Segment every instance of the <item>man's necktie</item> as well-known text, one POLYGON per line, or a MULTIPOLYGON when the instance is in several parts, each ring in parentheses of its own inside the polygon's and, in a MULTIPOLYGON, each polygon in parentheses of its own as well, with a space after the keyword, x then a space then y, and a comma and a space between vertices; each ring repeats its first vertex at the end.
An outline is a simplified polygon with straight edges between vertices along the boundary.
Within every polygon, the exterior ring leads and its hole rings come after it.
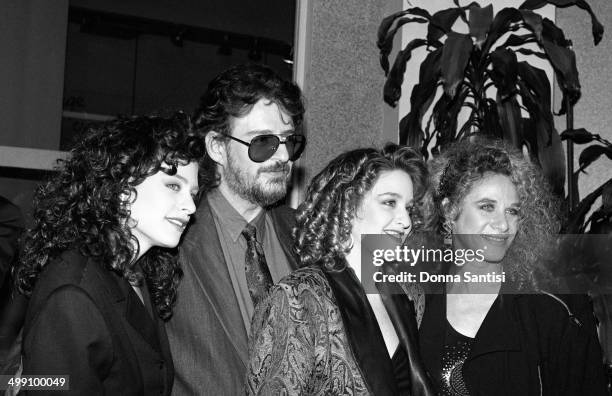
POLYGON ((242 233, 247 243, 245 259, 245 271, 248 288, 254 307, 266 296, 269 289, 273 283, 272 279, 265 257, 262 246, 257 240, 255 227, 248 223, 242 233))

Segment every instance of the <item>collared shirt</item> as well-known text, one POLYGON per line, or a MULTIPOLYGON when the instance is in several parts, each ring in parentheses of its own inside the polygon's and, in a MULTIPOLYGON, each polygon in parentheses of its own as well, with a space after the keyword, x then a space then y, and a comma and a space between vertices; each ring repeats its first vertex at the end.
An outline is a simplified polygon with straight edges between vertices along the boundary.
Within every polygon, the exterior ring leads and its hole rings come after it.
MULTIPOLYGON (((247 335, 250 331, 250 324, 254 309, 248 290, 245 272, 245 257, 247 246, 246 240, 241 234, 248 223, 225 198, 217 188, 208 193, 206 198, 209 203, 232 284, 242 316, 247 335)), ((258 241, 262 244, 267 263, 274 283, 278 282, 281 278, 290 272, 291 267, 279 241, 272 219, 266 211, 262 210, 260 214, 250 222, 256 229, 258 241)))
MULTIPOLYGON (((136 286, 130 283, 130 285, 143 305, 152 319, 156 315, 152 306, 152 299, 148 287, 146 280, 143 278, 141 286, 136 286)), ((137 262, 134 267, 134 270, 143 273, 141 266, 137 262)))

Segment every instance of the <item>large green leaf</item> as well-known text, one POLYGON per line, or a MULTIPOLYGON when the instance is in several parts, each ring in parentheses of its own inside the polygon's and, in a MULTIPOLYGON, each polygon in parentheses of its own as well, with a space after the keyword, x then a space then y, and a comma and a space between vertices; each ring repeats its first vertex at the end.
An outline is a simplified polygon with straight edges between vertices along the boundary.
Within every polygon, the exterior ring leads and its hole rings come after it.
POLYGON ((503 132, 500 125, 500 118, 497 109, 497 105, 496 101, 491 98, 487 98, 481 106, 482 114, 480 121, 480 125, 479 132, 498 139, 503 139, 503 132))
POLYGON ((547 115, 552 123, 551 105, 551 86, 547 75, 545 71, 539 68, 533 66, 527 62, 523 61, 518 63, 517 72, 519 77, 524 83, 524 89, 520 92, 531 91, 542 115, 547 115))
POLYGON ((516 91, 518 62, 515 53, 505 48, 498 48, 490 54, 492 68, 489 73, 492 80, 497 88, 499 97, 503 101, 514 95, 516 91))
POLYGON ((529 43, 537 42, 537 41, 533 34, 518 35, 510 34, 504 43, 500 44, 498 48, 517 47, 522 46, 529 43))
POLYGON ((421 8, 416 7, 397 12, 388 16, 384 18, 379 27, 377 34, 377 42, 379 49, 387 37, 389 32, 392 28, 393 24, 399 19, 407 15, 411 15, 423 18, 427 20, 431 19, 429 12, 421 8))
MULTIPOLYGON (((533 120, 534 124, 532 127, 533 131, 537 126, 538 122, 542 121, 546 127, 547 126, 546 130, 548 134, 552 133, 552 129, 554 125, 552 115, 548 114, 551 111, 543 107, 543 103, 539 101, 538 96, 526 85, 524 81, 519 80, 517 84, 518 88, 518 95, 521 97, 523 105, 528 114, 529 118, 533 120)), ((525 138, 531 133, 532 133, 530 129, 524 129, 525 138)), ((534 139, 533 144, 537 143, 534 139)), ((537 148, 536 144, 533 148, 537 148)), ((550 139, 549 135, 548 139, 550 139)))
POLYGON ((388 57, 393 47, 393 43, 394 37, 397 31, 404 25, 408 23, 426 23, 428 20, 421 18, 401 18, 393 28, 388 31, 386 36, 382 39, 379 37, 377 44, 380 50, 380 62, 381 66, 385 73, 385 77, 389 72, 389 62, 388 57))
POLYGON ((520 10, 521 15, 523 20, 527 26, 532 32, 535 36, 537 40, 541 40, 542 37, 543 25, 542 17, 538 14, 529 10, 520 10))
POLYGON ((612 179, 610 179, 584 198, 574 209, 572 209, 568 217, 568 220, 560 233, 567 234, 577 234, 581 232, 585 217, 597 199, 602 193, 604 189, 610 188, 612 185, 612 179))
MULTIPOLYGON (((544 125, 536 125, 536 133, 538 145, 538 156, 542 169, 544 175, 551 185, 553 192, 558 196, 564 196, 565 176, 565 154, 563 149, 561 140, 557 131, 553 129, 549 140, 548 131, 548 127, 544 125)), ((542 124, 541 119, 539 124, 542 124)))
POLYGON ((552 4, 558 7, 563 7, 576 6, 588 12, 591 16, 592 32, 594 43, 596 46, 601 40, 603 35, 604 29, 603 25, 599 21, 588 3, 584 0, 527 0, 519 7, 522 9, 528 9, 532 10, 540 8, 547 4, 552 4))
POLYGON ((514 51, 517 53, 530 56, 532 55, 544 60, 548 60, 547 56, 542 52, 532 50, 525 48, 518 48, 514 51))
POLYGON ((376 35, 377 38, 378 48, 380 48, 380 44, 384 41, 388 34, 390 29, 397 20, 409 14, 412 15, 419 16, 428 20, 430 20, 431 16, 428 11, 421 8, 409 8, 409 9, 401 11, 396 12, 384 18, 378 27, 378 31, 376 35))
POLYGON ((503 139, 511 144, 516 148, 521 148, 523 141, 523 135, 521 126, 522 120, 520 107, 517 99, 513 96, 503 99, 502 99, 499 90, 498 92, 498 96, 496 101, 499 118, 499 122, 503 133, 503 139))
POLYGON ((438 41, 441 37, 451 32, 451 28, 459 16, 461 16, 464 12, 462 8, 449 8, 436 12, 432 17, 428 29, 427 38, 428 42, 438 41))
POLYGON ((543 18, 542 23, 542 39, 547 39, 555 44, 563 47, 567 47, 571 45, 570 41, 566 39, 564 32, 554 24, 554 22, 547 18, 543 18))
POLYGON ((440 79, 441 74, 442 48, 438 48, 427 55, 421 64, 419 71, 419 84, 426 85, 432 87, 437 87, 440 79))
POLYGON ((596 139, 596 135, 591 133, 584 128, 577 129, 572 129, 563 131, 560 136, 562 141, 568 139, 577 144, 585 144, 590 142, 596 139))
POLYGON ((492 23, 486 40, 482 47, 482 51, 485 53, 489 52, 498 39, 508 32, 510 25, 521 20, 523 15, 515 8, 504 8, 497 13, 494 18, 492 23))
POLYGON ((428 156, 427 151, 423 151, 424 133, 420 124, 420 119, 418 111, 411 111, 400 120, 399 128, 400 130, 400 137, 399 144, 406 145, 422 152, 426 159, 428 156))
MULTIPOLYGON (((434 83, 430 84, 426 83, 424 84, 417 84, 413 89, 411 97, 411 111, 400 121, 399 132, 399 143, 408 145, 417 149, 422 149, 425 136, 422 126, 422 119, 426 110, 431 104, 434 98, 438 86, 434 83)), ((423 151, 423 155, 427 158, 426 146, 423 151)))
MULTIPOLYGON (((572 104, 576 103, 580 96, 580 86, 574 53, 569 47, 569 42, 565 37, 563 31, 547 18, 543 19, 530 11, 522 10, 521 15, 523 19, 538 40, 554 70, 556 74, 559 85, 564 94, 568 96, 572 104)), ((527 54, 533 54, 540 57, 540 53, 524 48, 517 51, 527 54)), ((564 112, 564 108, 561 108, 560 114, 564 112)))
POLYGON ((400 122, 400 128, 399 143, 408 145, 417 149, 421 149, 423 156, 427 159, 428 155, 427 150, 427 143, 431 137, 422 127, 422 123, 423 117, 433 101, 438 87, 436 81, 432 80, 415 85, 411 95, 411 110, 400 122))
POLYGON ((475 38, 475 47, 480 48, 485 40, 493 19, 493 8, 491 3, 487 7, 480 7, 480 5, 475 5, 469 9, 469 31, 471 36, 475 38))
POLYGON ((568 48, 559 46, 543 38, 542 46, 557 76, 557 80, 564 95, 570 99, 570 103, 573 105, 580 99, 581 90, 576 63, 576 60, 574 51, 568 48))
POLYGON ((405 116, 400 124, 400 133, 399 140, 401 144, 408 144, 413 147, 419 147, 422 143, 424 134, 421 124, 423 116, 433 101, 438 85, 440 73, 440 64, 442 49, 437 49, 427 55, 421 65, 419 75, 419 81, 414 87, 411 94, 410 103, 410 113, 405 116))
POLYGON ((377 45, 380 50, 380 60, 381 66, 387 76, 389 69, 389 63, 388 58, 393 46, 393 38, 399 28, 407 23, 413 22, 422 23, 431 20, 431 15, 424 9, 416 7, 397 12, 384 18, 379 27, 377 34, 377 45), (403 18, 407 15, 411 15, 418 18, 403 18))
POLYGON ((398 101, 401 96, 401 87, 403 83, 407 64, 411 57, 413 49, 426 45, 428 43, 423 39, 414 39, 406 45, 404 49, 398 53, 393 66, 388 76, 383 90, 385 102, 394 107, 396 106, 398 101))
MULTIPOLYGON (((401 10, 403 11, 396 12, 384 18, 379 26, 377 33, 377 42, 379 43, 383 41, 387 35, 388 31, 396 20, 397 19, 402 17, 408 14, 410 10, 401 10)), ((380 49, 380 44, 379 47, 380 49)))
POLYGON ((545 145, 550 145, 552 141, 552 135, 554 128, 554 124, 552 115, 546 113, 546 110, 538 100, 536 96, 526 87, 524 82, 519 81, 519 94, 522 99, 522 103, 528 114, 527 120, 522 119, 522 133, 523 141, 528 143, 530 149, 534 154, 541 166, 538 153, 539 154, 542 148, 542 142, 545 145))
MULTIPOLYGON (((382 51, 388 36, 388 34, 392 26, 397 19, 402 17, 408 13, 408 9, 403 11, 397 12, 386 17, 383 20, 379 26, 377 33, 377 44, 378 48, 382 51)), ((390 48, 389 50, 386 54, 390 53, 390 48)))
POLYGON ((565 184, 565 155, 559 134, 556 129, 553 129, 550 139, 549 144, 547 144, 548 137, 547 126, 542 126, 537 128, 538 148, 538 157, 542 166, 542 172, 550 184, 554 193, 561 198, 564 194, 565 184))
POLYGON ((432 113, 433 120, 437 134, 438 132, 436 145, 442 148, 456 140, 456 136, 459 113, 463 107, 468 93, 467 87, 463 86, 462 87, 456 96, 452 98, 446 95, 441 96, 434 106, 432 113))
POLYGON ((454 97, 457 91, 457 88, 464 78, 464 73, 470 57, 473 46, 472 38, 468 35, 452 32, 450 32, 442 48, 441 71, 441 77, 445 93, 451 97, 454 97))
POLYGON ((591 145, 582 151, 579 157, 579 165, 581 170, 583 170, 596 160, 602 155, 606 155, 610 159, 612 160, 612 147, 603 146, 599 145, 591 145))
POLYGON ((565 175, 565 156, 560 137, 554 127, 554 121, 550 109, 550 85, 545 72, 530 65, 526 62, 520 62, 518 69, 519 79, 518 83, 519 89, 519 94, 526 109, 529 114, 529 122, 523 121, 523 138, 529 145, 530 149, 537 153, 537 158, 544 174, 551 185, 554 192, 561 197, 564 193, 565 175))

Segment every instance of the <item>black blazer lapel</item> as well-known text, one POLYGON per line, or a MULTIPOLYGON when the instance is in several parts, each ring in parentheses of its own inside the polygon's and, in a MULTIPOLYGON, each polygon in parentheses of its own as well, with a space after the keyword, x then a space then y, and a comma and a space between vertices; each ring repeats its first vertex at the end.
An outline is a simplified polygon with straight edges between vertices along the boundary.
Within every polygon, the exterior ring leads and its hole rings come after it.
POLYGON ((92 258, 83 258, 90 261, 87 265, 88 271, 85 271, 83 283, 91 282, 98 286, 90 288, 91 295, 111 327, 118 337, 124 349, 130 352, 123 357, 128 359, 128 363, 137 373, 139 369, 138 354, 132 343, 128 331, 130 326, 134 328, 138 334, 142 336, 146 343, 151 346, 152 351, 159 354, 160 348, 154 325, 144 306, 140 301, 128 282, 117 274, 106 269, 103 264, 92 258), (129 302, 131 292, 138 301, 140 311, 132 306, 135 302, 129 302), (144 326, 139 325, 144 321, 140 316, 145 314, 148 318, 144 326), (139 317, 136 319, 130 317, 134 313, 139 317))
MULTIPOLYGON (((113 307, 116 313, 134 328, 152 348, 156 353, 161 353, 156 325, 153 318, 148 313, 146 308, 129 283, 119 275, 104 268, 102 264, 93 259, 89 259, 92 260, 89 267, 93 269, 93 274, 103 286, 101 290, 110 298, 113 307)), ((104 296, 97 296, 101 301, 105 301, 104 296)), ((107 309, 102 306, 101 309, 107 309)))
POLYGON ((397 395, 398 391, 391 361, 388 355, 384 341, 373 312, 364 292, 352 270, 347 268, 339 272, 325 272, 338 306, 352 351, 371 392, 376 395, 397 395))
POLYGON ((161 349, 158 334, 156 329, 157 325, 136 293, 127 281, 120 282, 119 280, 118 285, 125 298, 119 302, 120 309, 124 310, 124 314, 127 321, 147 342, 155 351, 161 354, 161 349))

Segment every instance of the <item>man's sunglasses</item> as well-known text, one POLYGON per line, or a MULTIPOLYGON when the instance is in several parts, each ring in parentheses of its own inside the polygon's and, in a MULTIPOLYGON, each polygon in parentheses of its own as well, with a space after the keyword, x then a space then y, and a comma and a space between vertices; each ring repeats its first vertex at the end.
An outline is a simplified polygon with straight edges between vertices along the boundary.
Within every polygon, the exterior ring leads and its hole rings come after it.
POLYGON ((290 161, 294 161, 298 159, 304 150, 306 143, 306 139, 304 135, 294 134, 287 136, 282 142, 279 137, 280 136, 269 134, 255 136, 250 142, 250 143, 228 135, 228 137, 233 140, 248 146, 248 154, 250 159, 254 162, 258 163, 263 162, 271 158, 278 149, 281 144, 285 144, 290 161))

